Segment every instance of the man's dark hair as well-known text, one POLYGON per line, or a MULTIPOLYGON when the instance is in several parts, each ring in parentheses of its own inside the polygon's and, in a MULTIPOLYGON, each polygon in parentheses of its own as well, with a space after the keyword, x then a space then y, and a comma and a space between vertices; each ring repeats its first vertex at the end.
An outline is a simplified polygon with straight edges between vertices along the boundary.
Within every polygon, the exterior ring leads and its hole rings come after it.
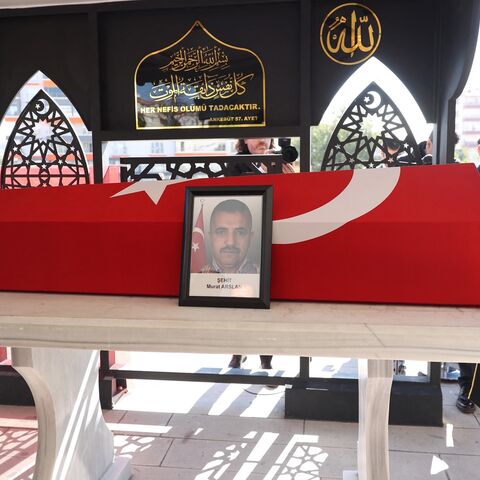
MULTIPOLYGON (((457 144, 459 142, 460 138, 456 131, 455 133, 454 131, 454 143, 457 144)), ((434 142, 433 141, 433 129, 429 136, 430 141, 434 142)), ((479 141, 477 142, 480 142, 480 138, 479 141)))
POLYGON ((480 145, 480 137, 477 141, 477 145, 480 145))
POLYGON ((420 152, 420 158, 423 158, 426 154, 426 141, 423 141, 418 144, 419 154, 420 152))
MULTIPOLYGON (((237 151, 238 154, 250 154, 248 147, 245 142, 245 139, 238 139, 236 144, 235 147, 237 151)), ((272 138, 268 149, 272 149, 274 146, 274 141, 272 138)))
POLYGON ((230 199, 221 202, 215 206, 212 212, 210 220, 210 230, 212 225, 214 222, 214 218, 217 214, 221 212, 234 213, 240 213, 245 216, 250 229, 251 229, 252 225, 252 216, 250 210, 246 204, 238 200, 234 199, 230 199))
POLYGON ((388 150, 389 149, 397 151, 400 147, 400 142, 399 142, 396 140, 388 138, 385 138, 384 143, 388 150))

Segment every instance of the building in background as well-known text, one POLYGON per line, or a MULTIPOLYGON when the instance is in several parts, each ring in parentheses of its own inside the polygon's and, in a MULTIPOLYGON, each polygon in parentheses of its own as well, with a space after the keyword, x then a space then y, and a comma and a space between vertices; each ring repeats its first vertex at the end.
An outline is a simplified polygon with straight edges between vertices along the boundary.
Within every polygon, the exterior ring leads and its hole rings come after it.
POLYGON ((456 110, 456 131, 460 138, 459 142, 456 149, 456 156, 460 161, 469 162, 473 162, 479 166, 480 162, 476 149, 477 142, 480 137, 480 35, 477 44, 476 52, 469 78, 463 92, 457 101, 456 110))
POLYGON ((57 85, 45 75, 39 71, 32 76, 20 90, 10 104, 4 117, 0 125, 0 159, 3 159, 5 148, 18 118, 31 99, 35 96, 39 89, 43 89, 56 103, 70 122, 80 141, 86 158, 88 162, 89 170, 93 169, 92 138, 91 133, 87 128, 79 114, 70 101, 57 85))

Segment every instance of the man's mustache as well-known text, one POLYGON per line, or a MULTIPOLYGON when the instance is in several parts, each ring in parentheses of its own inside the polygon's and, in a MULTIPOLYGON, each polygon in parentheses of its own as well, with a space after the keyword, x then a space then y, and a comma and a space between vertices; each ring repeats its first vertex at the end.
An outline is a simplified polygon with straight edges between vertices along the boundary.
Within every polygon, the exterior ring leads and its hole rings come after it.
POLYGON ((220 253, 224 253, 229 254, 233 253, 236 254, 240 253, 240 249, 236 247, 224 247, 220 249, 220 253))

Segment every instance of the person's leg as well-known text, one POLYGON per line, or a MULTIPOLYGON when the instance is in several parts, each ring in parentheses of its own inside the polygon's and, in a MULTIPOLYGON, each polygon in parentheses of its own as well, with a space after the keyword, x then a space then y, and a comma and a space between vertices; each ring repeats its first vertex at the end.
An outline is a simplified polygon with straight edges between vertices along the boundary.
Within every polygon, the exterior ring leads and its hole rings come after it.
POLYGON ((245 356, 234 354, 231 359, 230 364, 229 362, 228 368, 240 368, 242 363, 246 360, 247 357, 245 356))
POLYGON ((273 356, 269 355, 260 355, 261 364, 261 368, 264 369, 272 369, 271 361, 272 361, 273 356))
POLYGON ((468 397, 472 382, 474 372, 475 364, 465 363, 459 363, 460 373, 458 380, 460 391, 457 400, 456 405, 459 410, 464 413, 473 413, 475 409, 475 405, 468 397))

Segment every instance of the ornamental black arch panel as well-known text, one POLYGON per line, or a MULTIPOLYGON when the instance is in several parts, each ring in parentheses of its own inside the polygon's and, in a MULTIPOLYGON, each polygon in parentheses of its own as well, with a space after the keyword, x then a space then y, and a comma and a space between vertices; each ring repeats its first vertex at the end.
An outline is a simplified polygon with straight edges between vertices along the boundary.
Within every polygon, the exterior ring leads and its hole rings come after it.
POLYGON ((266 126, 265 111, 265 68, 259 56, 250 49, 229 44, 216 37, 197 19, 186 33, 172 44, 148 54, 141 59, 135 71, 136 129, 203 128, 234 126, 266 126))
POLYGON ((371 82, 353 101, 343 114, 329 140, 321 166, 321 170, 335 170, 361 168, 372 168, 422 164, 420 154, 414 135, 400 110, 382 88, 378 86, 375 82, 371 82))
POLYGON ((75 185, 89 183, 89 176, 87 164, 84 153, 78 138, 72 126, 60 108, 44 90, 39 90, 22 111, 9 138, 4 154, 1 171, 1 189, 75 185))

